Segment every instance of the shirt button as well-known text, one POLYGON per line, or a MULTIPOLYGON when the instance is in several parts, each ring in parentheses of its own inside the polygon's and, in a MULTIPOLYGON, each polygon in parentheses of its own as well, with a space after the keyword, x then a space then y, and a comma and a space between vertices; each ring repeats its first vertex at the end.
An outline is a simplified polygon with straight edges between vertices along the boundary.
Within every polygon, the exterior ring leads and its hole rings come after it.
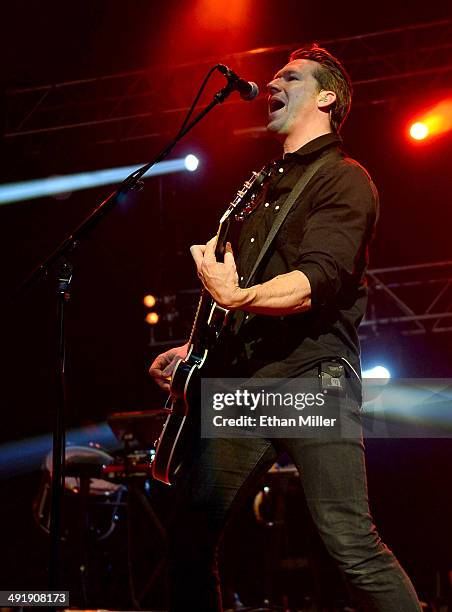
POLYGON ((256 240, 255 239, 253 236, 250 240, 251 244, 252 243, 256 240))
POLYGON ((284 171, 284 168, 281 167, 277 170, 281 173, 285 172, 284 171))
POLYGON ((240 281, 243 281, 244 277, 245 276, 241 276, 240 279, 240 281))
POLYGON ((245 319, 246 321, 249 317, 248 313, 245 317, 245 319))
POLYGON ((267 202, 263 205, 266 207, 269 207, 270 203, 269 205, 269 202, 267 202))
POLYGON ((275 205, 275 209, 276 211, 279 210, 280 206, 278 204, 276 207, 275 205))

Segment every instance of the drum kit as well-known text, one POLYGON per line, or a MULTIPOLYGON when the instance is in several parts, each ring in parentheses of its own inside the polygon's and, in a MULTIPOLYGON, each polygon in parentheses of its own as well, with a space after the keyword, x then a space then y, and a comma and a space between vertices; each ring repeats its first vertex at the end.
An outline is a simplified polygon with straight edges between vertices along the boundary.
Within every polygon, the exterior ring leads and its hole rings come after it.
MULTIPOLYGON (((87 446, 67 446, 65 455, 66 461, 64 492, 64 515, 65 523, 63 529, 64 539, 71 538, 71 529, 74 533, 81 521, 73 521, 73 512, 77 513, 80 508, 79 500, 83 501, 84 508, 89 510, 89 530, 96 534, 96 539, 102 540, 108 537, 114 530, 118 515, 118 509, 123 500, 126 489, 126 485, 118 481, 114 482, 106 478, 107 470, 112 468, 115 463, 114 457, 97 447, 95 442, 87 446), (105 510, 100 512, 103 519, 100 523, 92 509, 94 506, 105 510)), ((52 452, 45 457, 42 469, 43 473, 40 487, 33 506, 33 514, 38 525, 48 534, 50 529, 50 504, 52 469, 52 452)))
MULTIPOLYGON (((155 452, 155 442, 161 430, 165 414, 162 409, 145 411, 114 413, 107 419, 107 423, 123 446, 116 453, 111 454, 102 449, 97 442, 91 442, 86 446, 75 445, 66 447, 65 458, 64 504, 66 512, 73 506, 79 510, 81 505, 87 512, 87 519, 90 531, 99 540, 107 538, 113 531, 118 518, 118 507, 123 505, 131 479, 141 478, 145 481, 150 479, 152 462, 155 452), (103 515, 101 525, 95 515, 103 515), (95 512, 94 508, 103 510, 95 512)), ((36 522, 45 532, 49 533, 50 519, 50 498, 52 471, 52 452, 48 453, 43 462, 41 484, 33 505, 33 512, 36 522)), ((63 530, 64 538, 70 538, 75 524, 69 517, 63 530)))
MULTIPOLYGON (((138 500, 158 537, 154 542, 165 539, 165 531, 152 507, 149 497, 152 463, 155 453, 155 443, 161 431, 166 414, 165 410, 114 413, 106 420, 118 441, 117 450, 109 452, 93 441, 85 445, 67 445, 65 451, 65 471, 61 526, 61 542, 67 549, 66 557, 73 557, 69 565, 75 561, 78 577, 71 577, 80 588, 81 600, 79 604, 85 607, 90 603, 91 596, 83 595, 93 591, 94 575, 100 570, 96 557, 101 549, 104 557, 125 538, 129 548, 133 527, 128 519, 133 505, 138 500)), ((50 530, 52 466, 52 451, 43 460, 41 482, 33 503, 33 516, 40 529, 49 536, 50 530)), ((128 555, 121 554, 129 572, 129 587, 133 580, 128 555)), ((110 560, 106 561, 110 567, 116 563, 110 560)), ((151 576, 148 580, 152 584, 155 578, 151 576)))
MULTIPOLYGON (((92 582, 95 572, 90 570, 92 552, 100 547, 99 543, 114 539, 114 531, 120 530, 114 547, 125 536, 121 529, 126 532, 127 547, 130 548, 130 508, 131 500, 138 500, 140 507, 144 509, 154 535, 153 546, 161 545, 162 559, 155 564, 146 580, 146 584, 139 598, 133 591, 134 578, 130 561, 130 549, 127 558, 131 601, 139 606, 144 593, 146 597, 160 578, 164 564, 166 541, 166 532, 149 498, 149 493, 152 489, 151 474, 156 442, 168 412, 164 409, 143 411, 114 413, 106 420, 118 441, 118 450, 109 453, 93 441, 85 446, 75 445, 66 447, 61 539, 76 550, 80 572, 79 581, 82 593, 89 593, 88 577, 92 582)), ((251 501, 254 520, 266 535, 281 540, 281 530, 292 530, 286 508, 299 507, 300 476, 294 465, 287 461, 273 466, 262 481, 260 489, 251 501)), ((41 483, 33 505, 34 518, 42 531, 49 535, 52 467, 52 453, 48 453, 43 462, 41 483)), ((275 582, 271 576, 285 568, 292 574, 294 570, 306 569, 307 558, 288 557, 281 550, 276 550, 269 539, 265 546, 271 553, 264 582, 267 586, 275 582)), ((245 608, 236 594, 236 600, 230 609, 246 612, 288 610, 286 606, 272 606, 267 602, 261 607, 245 608)), ((80 603, 85 607, 90 604, 90 597, 86 594, 80 603)), ((302 610, 317 610, 305 601, 302 610)), ((293 540, 293 535, 287 540, 293 540)))

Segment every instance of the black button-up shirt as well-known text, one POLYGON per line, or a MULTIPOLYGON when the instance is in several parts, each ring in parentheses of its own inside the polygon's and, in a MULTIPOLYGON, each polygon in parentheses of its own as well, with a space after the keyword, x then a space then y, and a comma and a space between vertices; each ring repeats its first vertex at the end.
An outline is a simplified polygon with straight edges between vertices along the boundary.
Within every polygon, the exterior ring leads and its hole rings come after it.
POLYGON ((340 150, 341 139, 336 134, 326 134, 311 141, 296 151, 275 162, 275 171, 259 198, 258 204, 242 224, 238 245, 237 265, 241 286, 245 284, 272 224, 293 187, 308 165, 325 154, 332 156, 313 177, 288 214, 251 284, 262 283, 282 274, 295 270, 301 270, 310 281, 312 308, 305 313, 282 316, 247 315, 236 333, 234 349, 240 356, 241 369, 246 362, 246 371, 242 374, 263 377, 295 377, 317 362, 334 357, 346 357, 358 371, 360 364, 357 328, 364 315, 367 298, 367 292, 364 277, 368 258, 367 252, 378 214, 378 197, 376 189, 365 169, 340 150))

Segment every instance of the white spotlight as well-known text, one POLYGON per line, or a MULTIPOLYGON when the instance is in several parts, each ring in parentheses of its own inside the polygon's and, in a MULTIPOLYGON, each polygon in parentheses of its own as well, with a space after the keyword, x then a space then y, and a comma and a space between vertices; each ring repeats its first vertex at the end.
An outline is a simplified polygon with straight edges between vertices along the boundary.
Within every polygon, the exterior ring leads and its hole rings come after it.
POLYGON ((190 154, 185 157, 185 167, 187 170, 192 172, 197 170, 199 164, 199 160, 195 155, 191 154, 190 154))
POLYGON ((372 379, 370 378, 379 379, 390 379, 391 375, 388 369, 382 366, 376 366, 368 370, 362 372, 362 377, 366 379, 372 379))
MULTIPOLYGON (((0 184, 0 205, 20 201, 43 197, 50 195, 62 194, 121 182, 130 174, 137 170, 138 166, 126 166, 81 173, 66 175, 8 184, 0 184)), ((193 155, 189 155, 185 158, 180 158, 162 161, 154 165, 145 175, 147 177, 189 170, 194 172, 199 164, 198 159, 193 155)))

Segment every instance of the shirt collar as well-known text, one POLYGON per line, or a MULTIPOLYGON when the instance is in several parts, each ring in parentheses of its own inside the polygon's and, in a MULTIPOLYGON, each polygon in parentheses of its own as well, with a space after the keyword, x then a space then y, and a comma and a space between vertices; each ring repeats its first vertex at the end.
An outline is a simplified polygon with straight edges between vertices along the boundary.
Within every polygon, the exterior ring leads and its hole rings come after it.
POLYGON ((308 156, 319 152, 325 148, 334 146, 339 146, 342 144, 342 140, 339 135, 332 133, 327 133, 316 138, 308 142, 295 152, 286 154, 284 160, 298 159, 300 161, 304 161, 304 158, 308 156))

